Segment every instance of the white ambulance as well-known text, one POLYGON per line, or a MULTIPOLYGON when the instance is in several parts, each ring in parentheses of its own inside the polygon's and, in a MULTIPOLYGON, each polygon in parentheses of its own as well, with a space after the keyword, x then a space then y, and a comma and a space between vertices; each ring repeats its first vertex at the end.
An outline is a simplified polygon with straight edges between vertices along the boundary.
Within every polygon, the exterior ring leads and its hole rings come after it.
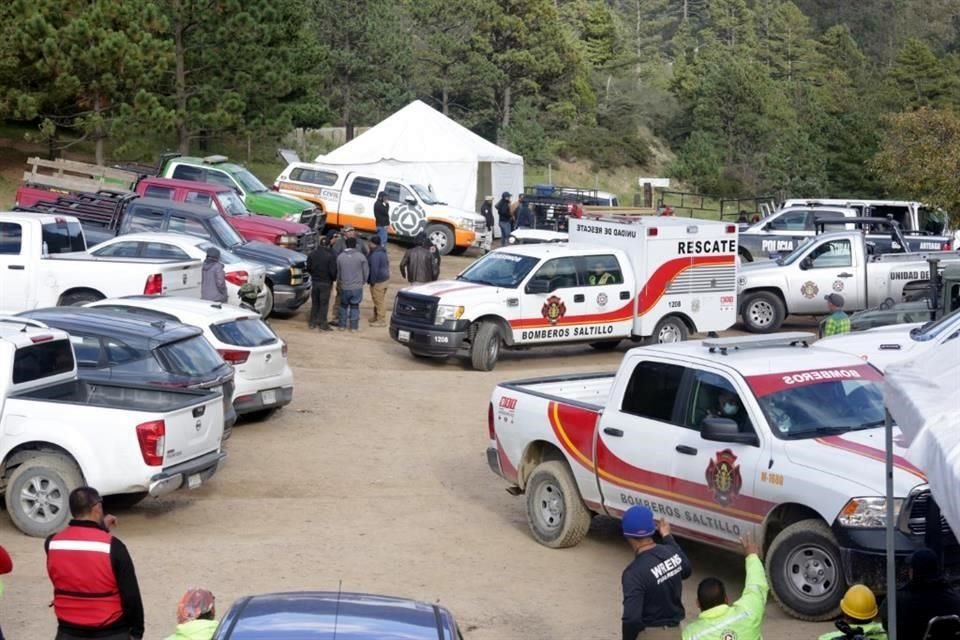
POLYGON ((651 339, 655 343, 683 341, 692 333, 725 330, 736 321, 737 225, 713 221, 656 217, 622 216, 571 219, 568 243, 519 245, 497 249, 475 262, 454 279, 405 288, 397 294, 390 327, 391 338, 406 346, 417 357, 445 357, 468 351, 475 370, 492 370, 502 349, 583 341, 598 349, 613 349, 624 339, 651 339))

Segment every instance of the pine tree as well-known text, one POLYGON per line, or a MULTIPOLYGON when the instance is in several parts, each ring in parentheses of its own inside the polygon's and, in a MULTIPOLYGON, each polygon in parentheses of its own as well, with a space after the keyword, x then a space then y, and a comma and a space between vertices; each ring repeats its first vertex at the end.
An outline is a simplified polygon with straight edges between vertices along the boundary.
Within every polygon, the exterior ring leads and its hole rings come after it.
POLYGON ((919 39, 910 38, 897 53, 895 64, 890 71, 889 78, 896 92, 899 105, 903 108, 914 108, 941 104, 950 93, 950 80, 944 67, 927 44, 919 39))

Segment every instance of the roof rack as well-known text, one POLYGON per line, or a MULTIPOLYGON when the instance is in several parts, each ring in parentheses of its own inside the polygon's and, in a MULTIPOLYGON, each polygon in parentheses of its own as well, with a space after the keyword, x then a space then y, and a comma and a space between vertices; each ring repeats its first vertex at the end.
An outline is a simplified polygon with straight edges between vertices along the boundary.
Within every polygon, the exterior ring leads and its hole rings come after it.
POLYGON ((702 344, 707 347, 710 353, 715 353, 719 351, 721 355, 727 355, 730 349, 734 350, 781 346, 793 346, 808 347, 815 334, 808 332, 783 332, 770 335, 752 336, 737 336, 704 340, 702 344))
POLYGON ((202 159, 203 163, 208 164, 216 164, 226 162, 228 161, 228 157, 223 155, 211 155, 205 157, 202 159))

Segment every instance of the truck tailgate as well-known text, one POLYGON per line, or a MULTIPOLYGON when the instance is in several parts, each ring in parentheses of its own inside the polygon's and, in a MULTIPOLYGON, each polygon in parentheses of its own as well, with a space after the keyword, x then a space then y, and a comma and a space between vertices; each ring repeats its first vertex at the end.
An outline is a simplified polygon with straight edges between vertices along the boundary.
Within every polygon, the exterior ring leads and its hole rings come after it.
POLYGON ((167 295, 174 295, 190 297, 200 297, 200 290, 202 274, 201 262, 194 260, 180 262, 162 263, 156 265, 155 272, 162 274, 163 284, 163 292, 167 295))
POLYGON ((499 385, 500 388, 534 395, 546 400, 564 403, 575 403, 585 405, 594 405, 590 407, 602 411, 616 376, 613 371, 604 373, 582 374, 571 376, 555 376, 507 382, 499 385))
POLYGON ((165 415, 165 451, 163 466, 167 467, 179 464, 219 449, 223 434, 224 420, 222 392, 205 398, 193 405, 175 410, 165 415))

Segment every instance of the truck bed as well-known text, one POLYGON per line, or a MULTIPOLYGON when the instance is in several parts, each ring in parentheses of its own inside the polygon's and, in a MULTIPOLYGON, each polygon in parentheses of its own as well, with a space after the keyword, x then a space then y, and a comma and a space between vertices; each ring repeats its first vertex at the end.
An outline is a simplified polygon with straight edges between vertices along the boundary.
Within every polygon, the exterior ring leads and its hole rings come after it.
POLYGON ((72 380, 63 383, 42 387, 24 392, 10 397, 25 400, 37 400, 143 412, 164 413, 180 410, 205 401, 213 396, 214 392, 186 389, 159 389, 155 387, 128 385, 93 383, 80 380, 72 380))
POLYGON ((602 412, 616 376, 616 372, 598 372, 586 374, 554 376, 513 381, 499 384, 501 388, 540 397, 547 400, 571 404, 595 411, 602 412))

